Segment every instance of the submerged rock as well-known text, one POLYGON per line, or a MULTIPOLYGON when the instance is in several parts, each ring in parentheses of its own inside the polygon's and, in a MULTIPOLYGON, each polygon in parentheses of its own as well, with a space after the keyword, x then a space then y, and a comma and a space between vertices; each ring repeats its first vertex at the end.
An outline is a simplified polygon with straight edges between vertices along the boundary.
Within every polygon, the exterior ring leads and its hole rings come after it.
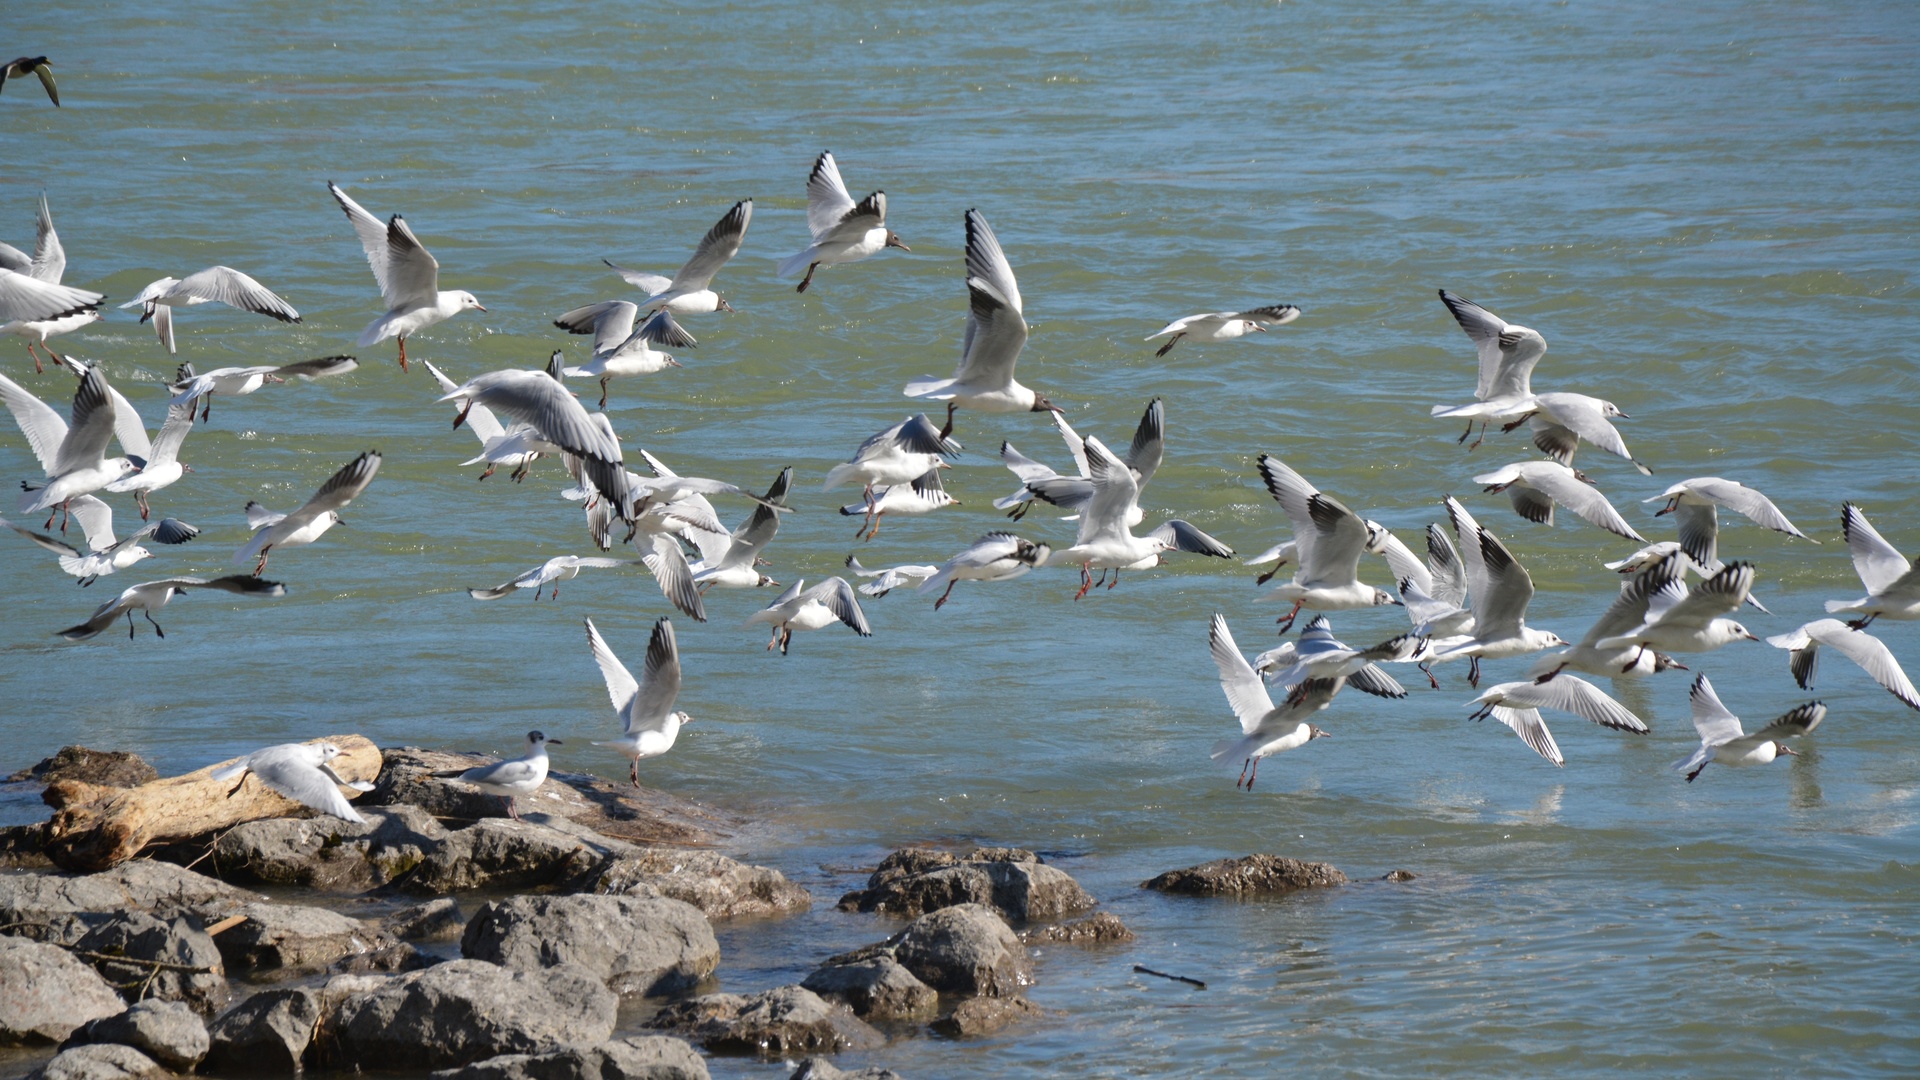
POLYGON ((139 755, 123 751, 100 751, 78 746, 67 746, 37 764, 6 777, 5 782, 34 782, 50 783, 56 780, 73 780, 104 786, 130 788, 158 778, 158 772, 139 755))
POLYGON ((589 887, 595 893, 619 895, 659 895, 692 904, 711 919, 788 914, 811 908, 812 894, 774 869, 744 864, 715 852, 655 847, 613 856, 599 871, 589 887))
POLYGON ((863 1020, 895 1022, 925 1019, 935 1014, 938 1004, 938 993, 896 961, 889 952, 838 963, 831 961, 807 976, 801 987, 827 998, 842 1001, 863 1020))
POLYGON ((1193 867, 1167 872, 1143 883, 1142 887, 1175 894, 1242 897, 1282 894, 1304 888, 1338 886, 1348 883, 1346 875, 1331 865, 1263 854, 1255 854, 1242 858, 1216 860, 1193 867))
POLYGON ((1024 998, 1016 997, 980 997, 967 999, 958 1004, 950 1014, 935 1021, 931 1026, 936 1033, 952 1037, 963 1037, 984 1035, 996 1032, 1015 1022, 1040 1013, 1039 1009, 1024 998))
POLYGON ((121 1013, 127 1006, 118 993, 92 967, 60 947, 13 936, 0 936, 0 1045, 59 1043, 87 1022, 121 1013))
POLYGON ((245 921, 221 933, 216 945, 230 972, 283 977, 322 971, 344 958, 370 953, 392 943, 370 930, 359 921, 324 908, 264 903, 246 905, 237 914, 245 915, 245 921))
POLYGON ((1403 869, 1396 869, 1384 875, 1382 880, 1393 882, 1403 882, 1415 880, 1418 876, 1414 873, 1403 869))
POLYGON ((62 1051, 39 1070, 29 1075, 28 1080, 135 1080, 148 1077, 165 1077, 169 1074, 163 1066, 131 1046, 107 1043, 81 1046, 62 1051))
POLYGON ((566 962, 538 971, 511 971, 484 961, 463 959, 383 980, 371 988, 348 994, 325 1024, 316 1048, 320 1065, 343 1068, 370 1062, 387 1071, 442 1069, 465 1065, 506 1054, 544 1054, 570 1045, 606 1042, 613 1033, 619 998, 592 972, 566 962))
POLYGON ((464 931, 468 919, 453 898, 439 898, 392 913, 382 921, 382 929, 388 936, 406 940, 431 941, 457 940, 464 931))
POLYGON ((833 1052, 853 1048, 869 1048, 885 1044, 885 1036, 855 1016, 846 1005, 829 1002, 800 986, 787 986, 750 995, 712 994, 668 1005, 650 1021, 651 1026, 680 1032, 714 1052, 780 1057, 796 1053, 833 1052))
POLYGON ((932 849, 911 848, 891 853, 870 876, 867 889, 845 894, 837 905, 843 910, 878 911, 909 917, 960 904, 975 903, 995 907, 1010 919, 1025 920, 1055 918, 1094 907, 1095 899, 1065 873, 1040 861, 1032 852, 1006 848, 982 848, 960 857, 932 849))
POLYGON ((1032 982, 1032 967, 1020 942, 996 910, 978 903, 945 908, 921 917, 888 941, 898 962, 920 980, 939 991, 975 996, 1013 997, 1032 982))
POLYGON ((299 1071, 321 1016, 321 996, 315 990, 303 987, 268 991, 252 996, 216 1018, 209 1026, 209 1050, 200 1071, 216 1075, 284 1075, 299 1071))
POLYGON ((634 1036, 585 1047, 571 1047, 540 1055, 513 1054, 491 1058, 457 1069, 445 1070, 432 1074, 433 1080, 709 1080, 709 1071, 702 1056, 685 1040, 665 1036, 634 1036))
POLYGON ((716 970, 720 950, 709 923, 697 909, 676 899, 581 895, 575 896, 519 896, 482 906, 471 920, 462 939, 462 955, 523 971, 536 971, 557 964, 572 964, 592 973, 618 994, 667 994, 689 989, 716 970))
POLYGON ((1136 936, 1117 916, 1107 912, 1101 912, 1080 920, 1031 928, 1022 932, 1018 938, 1027 945, 1048 944, 1102 945, 1134 941, 1136 936))
POLYGON ((184 1003, 147 1000, 137 1002, 119 1014, 91 1021, 73 1033, 61 1049, 82 1045, 113 1043, 133 1047, 166 1067, 182 1072, 191 1071, 207 1054, 210 1044, 208 1029, 200 1016, 184 1003))
POLYGON ((900 1074, 890 1069, 875 1066, 855 1071, 840 1069, 824 1058, 815 1057, 804 1060, 787 1080, 905 1080, 900 1074))

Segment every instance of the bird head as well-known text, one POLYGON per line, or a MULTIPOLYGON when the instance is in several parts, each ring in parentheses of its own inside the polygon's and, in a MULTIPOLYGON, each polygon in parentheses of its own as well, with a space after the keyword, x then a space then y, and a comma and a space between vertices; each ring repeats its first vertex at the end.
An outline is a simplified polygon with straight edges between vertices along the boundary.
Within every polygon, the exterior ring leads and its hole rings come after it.
POLYGON ((883 247, 892 248, 897 248, 904 251, 912 251, 901 239, 897 234, 889 230, 883 247))
POLYGON ((1244 327, 1244 332, 1266 332, 1266 328, 1258 322, 1253 320, 1241 320, 1244 327))
POLYGON ((693 722, 694 718, 689 714, 683 711, 678 711, 672 714, 679 725, 684 726, 693 722))
POLYGON ((548 738, 544 733, 536 729, 529 732, 527 738, 530 749, 537 750, 549 745, 563 745, 561 740, 548 738))
POLYGON ((1773 745, 1775 745, 1777 756, 1799 756, 1798 753, 1783 743, 1777 742, 1773 745))
POLYGON ((342 752, 337 745, 331 743, 323 742, 316 748, 320 756, 322 762, 329 761, 339 756, 342 752))
POLYGON ((1609 401, 1602 401, 1600 404, 1603 415, 1610 418, 1616 418, 1631 419, 1631 416, 1620 409, 1613 403, 1609 401))
POLYGON ((1309 725, 1309 741, 1318 738, 1332 738, 1331 734, 1323 729, 1318 728, 1317 726, 1309 725))
POLYGON ((764 574, 761 573, 755 587, 766 587, 770 586, 777 587, 781 585, 781 583, 764 574))
POLYGON ((1045 396, 1036 394, 1034 403, 1030 410, 1037 412, 1044 411, 1064 414, 1063 410, 1051 403, 1045 396))
POLYGON ((483 312, 488 311, 472 293, 461 291, 456 294, 461 310, 477 310, 483 312))
POLYGON ((1373 591, 1373 606, 1393 605, 1398 606, 1404 606, 1400 599, 1387 591, 1376 588, 1373 591))
POLYGON ((1656 652, 1653 654, 1654 662, 1653 672, 1657 673, 1668 670, 1678 670, 1687 671, 1691 669, 1680 663, 1672 657, 1661 653, 1656 652))
POLYGON ((716 296, 716 310, 732 313, 735 311, 724 298, 716 296))

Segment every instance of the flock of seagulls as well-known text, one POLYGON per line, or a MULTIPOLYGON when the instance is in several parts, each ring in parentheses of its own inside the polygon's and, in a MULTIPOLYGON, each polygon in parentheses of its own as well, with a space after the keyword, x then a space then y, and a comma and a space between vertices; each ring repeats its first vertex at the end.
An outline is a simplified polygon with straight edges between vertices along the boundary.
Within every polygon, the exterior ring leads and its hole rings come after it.
MULTIPOLYGON (((1435 418, 1466 422, 1459 442, 1526 427, 1540 455, 1472 476, 1487 493, 1505 493, 1519 518, 1551 527, 1558 509, 1642 548, 1603 567, 1626 577, 1604 612, 1577 642, 1527 624, 1534 582, 1512 547, 1450 495, 1422 538, 1425 554, 1318 488, 1276 455, 1260 454, 1256 472, 1278 507, 1288 535, 1244 563, 1261 567, 1259 600, 1290 605, 1278 621, 1283 644, 1248 661, 1221 614, 1209 621, 1209 647, 1241 734, 1211 748, 1251 791, 1262 759, 1330 735, 1313 722, 1348 688, 1395 701, 1410 695, 1387 667, 1412 664, 1437 689, 1434 666, 1461 659, 1476 690, 1483 665, 1533 657, 1525 678, 1491 685, 1470 702, 1472 719, 1496 718, 1547 761, 1565 763, 1541 710, 1569 713, 1611 730, 1645 735, 1647 724, 1588 678, 1637 679, 1687 667, 1674 658, 1760 639, 1731 616, 1756 600, 1754 563, 1720 560, 1719 509, 1809 541, 1765 495, 1735 480, 1700 476, 1645 499, 1677 525, 1677 540, 1649 542, 1572 460, 1587 444, 1649 475, 1612 422, 1627 416, 1608 400, 1532 385, 1547 339, 1445 289, 1438 295, 1474 347, 1478 366, 1472 403, 1433 407, 1435 418), (1397 607, 1412 625, 1362 648, 1336 638, 1328 614, 1397 607)), ((607 264, 640 296, 579 304, 552 320, 557 329, 591 338, 589 361, 570 367, 557 349, 543 366, 454 377, 428 361, 438 401, 479 438, 481 452, 460 464, 524 481, 548 458, 561 466, 597 551, 632 546, 632 556, 557 554, 502 585, 468 590, 475 600, 558 591, 583 570, 644 567, 679 614, 704 623, 711 591, 782 586, 761 568, 791 504, 793 469, 783 469, 763 495, 722 480, 679 474, 651 452, 624 447, 604 409, 614 381, 657 375, 680 365, 670 353, 697 345, 680 321, 733 310, 713 281, 745 243, 754 202, 741 199, 722 215, 672 277, 607 264), (711 499, 751 503, 745 521, 729 529, 711 499), (599 383, 594 410, 567 387, 569 378, 599 383)), ((1061 472, 1002 441, 999 457, 1019 486, 992 504, 1017 523, 1045 503, 1076 527, 1072 543, 1051 544, 997 528, 944 561, 870 569, 848 555, 849 579, 796 580, 745 622, 770 627, 767 649, 788 654, 795 631, 844 626, 863 638, 874 634, 861 604, 910 585, 941 610, 961 582, 998 583, 1056 564, 1079 570, 1075 601, 1180 553, 1232 560, 1235 549, 1177 516, 1148 529, 1140 497, 1166 456, 1167 404, 1151 399, 1124 453, 1074 429, 1047 397, 1014 377, 1029 332, 1015 271, 984 215, 964 214, 966 309, 959 364, 950 378, 921 377, 903 387, 906 399, 946 405, 943 423, 917 412, 866 439, 825 476, 821 490, 858 485, 859 500, 839 507, 871 541, 887 516, 914 517, 961 505, 941 479, 963 447, 953 436, 959 412, 1045 413, 1073 463, 1061 472)), ((78 377, 68 416, 3 375, 0 394, 45 475, 23 479, 19 510, 44 524, 2 523, 51 552, 84 586, 154 555, 140 543, 185 544, 201 530, 171 517, 150 521, 150 500, 193 470, 179 459, 187 433, 210 418, 212 397, 241 398, 277 382, 338 376, 359 366, 352 356, 197 372, 184 363, 165 387, 165 415, 156 436, 99 366, 52 351, 49 340, 97 320, 103 295, 61 284, 66 261, 43 196, 34 254, 0 245, 0 329, 26 339, 38 375, 45 359, 78 377), (133 493, 144 526, 117 538, 104 494, 133 493), (53 534, 77 522, 85 547, 53 534)), ((1920 698, 1886 645, 1865 632, 1876 619, 1920 619, 1920 574, 1848 503, 1841 527, 1868 595, 1826 605, 1834 615, 1766 640, 1787 652, 1795 683, 1810 688, 1822 648, 1847 656, 1902 702, 1920 711, 1920 698)), ((370 450, 335 471, 304 504, 283 514, 247 503, 248 540, 232 556, 243 572, 216 578, 176 577, 134 585, 60 636, 88 639, 141 612, 163 638, 153 613, 184 591, 211 590, 260 599, 286 595, 285 584, 262 579, 272 553, 319 542, 377 478, 383 456, 370 450)), ((326 186, 361 244, 385 308, 357 337, 363 349, 393 338, 401 371, 409 371, 408 339, 465 311, 487 311, 473 293, 440 288, 440 265, 398 213, 380 220, 333 183, 326 186)), ((620 738, 598 743, 627 756, 636 786, 642 761, 668 752, 691 717, 674 708, 683 681, 674 626, 655 621, 638 681, 589 619, 587 641, 621 725, 620 738)), ((805 293, 821 271, 908 246, 888 226, 884 191, 854 200, 829 152, 808 173, 808 246, 777 264, 805 293)), ((251 276, 224 265, 154 282, 128 303, 174 354, 174 309, 216 302, 292 324, 300 313, 251 276)), ((1766 764, 1825 717, 1816 701, 1747 736, 1701 674, 1690 693, 1702 748, 1678 767, 1692 780, 1706 764, 1766 764)), ((337 748, 294 744, 260 750, 232 769, 324 812, 355 819, 329 763, 337 748)), ((1299 307, 1278 304, 1177 318, 1145 340, 1172 348, 1229 342, 1298 320, 1299 307)), ((534 730, 521 757, 447 775, 505 800, 507 812, 546 778, 550 738, 534 730)))

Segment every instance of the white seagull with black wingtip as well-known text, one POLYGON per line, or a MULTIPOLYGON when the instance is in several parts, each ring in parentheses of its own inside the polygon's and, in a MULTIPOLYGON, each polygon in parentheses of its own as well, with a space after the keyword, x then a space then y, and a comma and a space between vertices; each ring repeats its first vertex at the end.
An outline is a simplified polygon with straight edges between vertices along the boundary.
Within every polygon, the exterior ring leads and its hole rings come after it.
POLYGON ((1471 632, 1435 645, 1434 661, 1470 658, 1469 683, 1478 687, 1480 660, 1514 657, 1569 643, 1556 634, 1526 626, 1525 616, 1534 594, 1532 578, 1499 539, 1479 525, 1458 501, 1448 496, 1444 501, 1455 531, 1473 605, 1474 622, 1471 632))
POLYGON ((528 749, 523 756, 469 769, 437 771, 430 774, 434 777, 457 779, 502 799, 511 818, 519 820, 515 802, 516 796, 532 794, 543 784, 549 770, 548 745, 563 745, 561 740, 547 738, 539 729, 527 733, 528 749))
POLYGON ((1491 687, 1466 704, 1480 707, 1469 719, 1481 720, 1491 716, 1503 723, 1539 754, 1557 766, 1564 766, 1564 758, 1539 712, 1540 708, 1551 708, 1572 713, 1604 727, 1639 734, 1647 734, 1649 729, 1636 715, 1589 682, 1570 675, 1543 681, 1537 680, 1503 683, 1491 687))
POLYGON ((292 306, 248 275, 229 267, 216 265, 183 278, 167 277, 154 281, 133 299, 120 305, 121 309, 142 308, 141 322, 152 321, 160 341, 170 354, 177 352, 173 322, 173 308, 216 302, 288 323, 300 323, 303 319, 292 306))
POLYGON ((1517 515, 1532 522, 1552 526, 1555 504, 1563 506, 1591 524, 1627 539, 1645 544, 1646 539, 1633 529, 1584 473, 1554 461, 1526 461, 1508 464, 1493 472, 1474 476, 1472 482, 1485 485, 1488 493, 1507 493, 1517 515))
POLYGON ((374 790, 374 784, 366 781, 350 781, 339 775, 330 763, 342 753, 333 743, 321 742, 280 744, 255 751, 239 761, 210 773, 210 780, 223 781, 251 773, 273 791, 315 810, 351 822, 366 823, 340 791, 341 786, 362 793, 374 790))
POLYGON ((1804 735, 1816 728, 1826 716, 1826 706, 1817 701, 1801 705, 1767 726, 1751 734, 1746 734, 1738 718, 1721 703, 1706 676, 1702 674, 1696 678, 1690 693, 1693 720, 1702 745, 1689 757, 1675 764, 1675 770, 1685 772, 1690 784, 1710 762, 1736 767, 1768 764, 1781 756, 1795 756, 1796 752, 1778 740, 1804 735))
POLYGON ((1255 599, 1292 601, 1292 610, 1280 620, 1283 635, 1302 609, 1335 611, 1401 603, 1392 593, 1358 582, 1358 563, 1370 537, 1366 522, 1342 504, 1318 491, 1299 474, 1272 455, 1262 453, 1257 464, 1268 491, 1281 506, 1294 531, 1292 558, 1298 558, 1298 568, 1292 580, 1255 599))
POLYGON ((339 510, 347 505, 370 485, 383 460, 379 452, 369 450, 335 472, 304 505, 289 514, 276 514, 250 501, 246 508, 249 526, 255 530, 250 542, 237 551, 233 561, 243 565, 250 560, 257 560, 253 573, 256 577, 263 572, 272 550, 312 544, 340 521, 339 510))
MULTIPOLYGON (((0 244, 0 269, 18 273, 47 285, 60 286, 66 265, 66 254, 52 223, 47 199, 43 193, 40 200, 35 251, 30 257, 8 245, 0 244)), ((64 359, 54 352, 48 342, 50 338, 71 332, 99 320, 99 312, 91 307, 73 313, 47 318, 11 318, 0 325, 0 333, 26 339, 38 375, 44 370, 35 344, 44 347, 48 356, 57 364, 64 364, 64 359)))
POLYGON ((84 369, 73 398, 70 425, 49 406, 5 376, 0 374, 0 398, 11 412, 44 471, 45 483, 22 481, 23 494, 18 507, 24 513, 61 508, 79 496, 89 494, 140 469, 145 463, 126 456, 107 458, 103 454, 121 426, 146 438, 137 416, 119 417, 122 398, 108 385, 99 366, 84 369))
POLYGON ((594 333, 593 355, 586 365, 564 368, 565 376, 598 378, 602 392, 598 407, 605 409, 609 383, 613 378, 655 373, 681 364, 663 348, 692 348, 698 342, 674 320, 670 311, 655 312, 636 330, 634 326, 640 307, 629 301, 607 301, 571 310, 554 320, 555 326, 576 334, 594 333))
POLYGON ((1278 304, 1243 311, 1200 313, 1176 319, 1143 340, 1152 341, 1162 337, 1169 337, 1169 341, 1157 350, 1155 356, 1164 356, 1183 340, 1208 343, 1233 340, 1257 332, 1265 332, 1268 327, 1287 324, 1298 318, 1301 312, 1298 307, 1288 304, 1278 304))
POLYGON ((1326 707, 1347 680, 1341 677, 1306 680, 1295 686, 1282 706, 1274 706, 1264 681, 1241 654, 1222 615, 1215 613, 1210 622, 1209 647, 1218 669, 1222 689, 1244 732, 1241 738, 1220 740, 1211 747, 1210 756, 1215 762, 1242 756, 1244 765, 1235 787, 1244 786, 1249 793, 1257 776, 1258 761, 1265 757, 1302 746, 1316 738, 1330 737, 1329 733, 1307 722, 1307 718, 1326 707))
POLYGON ((1050 401, 1014 379, 1015 365, 1030 333, 1023 315, 1021 296, 1011 267, 989 224, 975 209, 966 211, 966 266, 969 307, 964 330, 962 356, 953 378, 938 379, 926 375, 904 386, 904 396, 939 401, 987 412, 1057 411, 1050 401))
POLYGON ((130 641, 134 636, 133 612, 138 609, 155 629, 158 636, 164 638, 165 634, 151 613, 166 606, 174 596, 195 589, 213 589, 244 595, 279 597, 287 594, 283 583, 262 580, 255 576, 233 575, 213 579, 182 577, 140 583, 125 590, 117 597, 99 606, 86 622, 57 632, 57 636, 76 641, 89 639, 109 627, 123 614, 127 616, 130 641))
POLYGON ((329 181, 327 187, 350 221, 389 310, 365 327, 356 342, 363 348, 390 338, 398 339, 398 361, 403 371, 407 370, 406 338, 466 310, 487 311, 472 293, 438 288, 438 262, 423 246, 399 213, 383 223, 329 181))
POLYGON ((37 545, 58 555, 62 570, 80 579, 79 584, 87 587, 100 577, 125 569, 152 555, 139 541, 150 536, 158 543, 171 545, 184 543, 199 535, 199 529, 172 517, 148 524, 126 537, 115 539, 111 507, 92 495, 78 496, 71 503, 71 517, 79 522, 86 537, 87 548, 83 550, 52 537, 0 519, 0 524, 19 532, 37 545))
POLYGON ((808 224, 813 243, 803 251, 781 260, 776 271, 784 278, 805 270, 805 276, 795 291, 806 293, 816 271, 823 267, 859 261, 888 248, 911 251, 899 236, 886 227, 887 200, 884 191, 875 191, 856 204, 846 186, 831 152, 822 152, 808 178, 808 224))
MULTIPOLYGON (((1075 462, 1078 476, 1064 475, 1041 463, 1025 457, 1008 442, 1002 442, 1002 463, 1023 482, 1018 492, 994 501, 995 508, 1009 510, 1009 517, 1020 521, 1035 499, 1076 511, 1094 495, 1083 440, 1061 413, 1056 411, 1050 415, 1075 462)), ((1144 491, 1165 456, 1165 413, 1163 400, 1156 397, 1148 403, 1123 460, 1135 477, 1137 489, 1144 491)), ((1128 528, 1137 527, 1145 515, 1136 502, 1127 519, 1128 528)))
MULTIPOLYGON (((989 533, 938 567, 897 567, 888 573, 904 577, 924 569, 931 570, 917 587, 916 592, 927 594, 946 586, 934 604, 936 612, 946 603, 955 585, 960 581, 993 582, 1015 579, 1050 561, 1051 549, 1047 544, 1034 542, 1010 533, 996 531, 989 533)), ((873 586, 862 587, 861 591, 880 597, 893 586, 883 582, 876 592, 873 586)), ((862 574, 866 573, 850 560, 849 567, 862 574)))
POLYGON ((768 650, 778 647, 782 655, 786 656, 794 629, 817 630, 841 622, 861 637, 872 637, 872 631, 847 580, 833 576, 811 589, 804 589, 804 579, 799 579, 766 608, 750 616, 745 624, 768 623, 774 626, 768 650))
POLYGON ((749 199, 738 202, 712 226, 699 243, 695 252, 672 278, 624 268, 603 259, 622 279, 646 293, 647 297, 639 306, 643 312, 668 311, 678 315, 701 314, 724 310, 732 313, 734 309, 710 287, 712 278, 738 251, 751 220, 753 204, 749 199))
POLYGON ((1811 689, 1818 664, 1819 649, 1824 646, 1839 652, 1864 670, 1880 685, 1909 707, 1920 711, 1920 695, 1884 642, 1839 620, 1821 619, 1804 625, 1791 632, 1767 638, 1768 644, 1789 651, 1789 669, 1800 689, 1811 689))
POLYGON ((1826 601, 1825 608, 1830 614, 1851 613, 1860 617, 1849 623, 1852 629, 1864 629, 1878 618, 1903 621, 1920 620, 1920 571, 1874 529, 1864 513, 1851 503, 1844 503, 1842 518, 1843 535, 1850 549, 1857 574, 1869 593, 1866 597, 1852 601, 1826 601))
POLYGON ((610 698, 623 727, 623 735, 617 740, 595 741, 592 745, 612 747, 629 758, 631 784, 639 788, 638 764, 641 759, 663 755, 673 747, 681 727, 694 719, 685 712, 672 709, 682 685, 682 673, 673 626, 666 617, 654 623, 640 681, 636 681, 605 641, 590 618, 585 621, 590 650, 603 675, 610 698))
MULTIPOLYGON (((1170 519, 1144 537, 1135 537, 1127 523, 1137 510, 1138 483, 1132 470, 1111 453, 1095 436, 1086 438, 1085 449, 1092 488, 1091 497, 1081 505, 1075 544, 1056 553, 1057 561, 1082 568, 1082 583, 1074 599, 1084 597, 1093 585, 1092 568, 1103 569, 1102 581, 1112 572, 1108 590, 1117 586, 1122 571, 1146 569, 1161 564, 1165 552, 1182 551, 1229 559, 1234 550, 1182 519, 1170 519)), ((1045 497, 1041 490, 1036 489, 1034 494, 1045 497)))

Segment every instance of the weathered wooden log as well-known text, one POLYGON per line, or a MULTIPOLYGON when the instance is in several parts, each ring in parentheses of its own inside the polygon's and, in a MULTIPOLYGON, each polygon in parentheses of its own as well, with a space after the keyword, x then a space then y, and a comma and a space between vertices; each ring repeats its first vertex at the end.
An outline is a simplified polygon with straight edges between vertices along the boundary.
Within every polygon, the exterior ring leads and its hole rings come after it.
MULTIPOLYGON (((181 776, 157 779, 133 788, 108 787, 70 780, 51 782, 42 798, 56 811, 46 829, 46 856, 62 869, 97 873, 136 855, 150 844, 182 840, 225 829, 247 821, 305 813, 305 806, 270 789, 249 771, 240 781, 211 779, 212 772, 237 761, 233 758, 181 776)), ((350 735, 311 740, 331 742, 342 751, 330 764, 338 774, 350 781, 372 781, 381 769, 381 751, 364 736, 350 735)), ((342 789, 349 800, 360 792, 342 789)))

